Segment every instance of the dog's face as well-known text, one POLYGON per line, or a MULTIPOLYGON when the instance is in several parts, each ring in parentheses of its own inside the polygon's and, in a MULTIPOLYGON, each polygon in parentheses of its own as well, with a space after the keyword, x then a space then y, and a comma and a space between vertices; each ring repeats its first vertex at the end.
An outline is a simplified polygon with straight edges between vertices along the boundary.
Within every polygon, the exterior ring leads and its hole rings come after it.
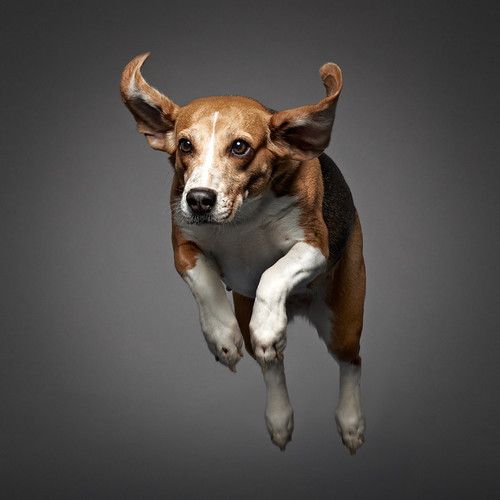
POLYGON ((176 202, 176 216, 191 224, 231 222, 235 219, 246 200, 255 200, 271 186, 277 166, 317 157, 328 145, 338 97, 342 84, 341 70, 333 63, 325 64, 320 71, 328 96, 317 104, 274 113, 255 100, 246 97, 228 96, 200 98, 182 107, 177 106, 171 100, 149 85, 142 77, 140 69, 148 53, 134 58, 123 71, 121 83, 121 92, 124 102, 135 118, 140 132, 144 134, 153 148, 169 153, 182 191, 176 202))
POLYGON ((255 196, 262 192, 268 184, 272 170, 272 163, 267 145, 266 129, 270 114, 264 107, 257 102, 243 97, 210 97, 195 100, 179 110, 175 128, 176 151, 172 158, 175 169, 183 184, 183 191, 179 206, 180 212, 187 222, 205 222, 222 223, 234 220, 235 215, 245 199, 255 196))

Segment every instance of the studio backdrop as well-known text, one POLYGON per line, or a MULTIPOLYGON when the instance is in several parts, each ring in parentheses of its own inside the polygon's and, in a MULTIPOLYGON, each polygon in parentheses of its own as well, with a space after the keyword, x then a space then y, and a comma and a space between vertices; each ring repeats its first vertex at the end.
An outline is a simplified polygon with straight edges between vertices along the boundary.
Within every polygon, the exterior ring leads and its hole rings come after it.
POLYGON ((0 340, 0 465, 2 498, 183 499, 492 498, 498 490, 498 249, 498 125, 497 34, 494 2, 350 2, 346 1, 278 2, 8 2, 0 8, 2 52, 1 189, 2 241, 2 306, 0 340), (195 301, 174 269, 170 240, 169 190, 173 174, 167 155, 150 150, 119 98, 119 77, 124 66, 135 54, 152 52, 142 71, 146 79, 180 105, 205 95, 245 95, 278 110, 317 102, 325 94, 317 71, 324 62, 334 61, 343 69, 344 83, 328 152, 349 182, 363 228, 368 284, 361 352, 366 443, 353 458, 341 445, 333 419, 338 390, 338 368, 310 325, 299 319, 289 329, 285 361, 290 395, 295 411, 295 434, 284 454, 270 443, 264 424, 264 390, 259 367, 247 354, 234 375, 213 360, 201 334, 195 301))

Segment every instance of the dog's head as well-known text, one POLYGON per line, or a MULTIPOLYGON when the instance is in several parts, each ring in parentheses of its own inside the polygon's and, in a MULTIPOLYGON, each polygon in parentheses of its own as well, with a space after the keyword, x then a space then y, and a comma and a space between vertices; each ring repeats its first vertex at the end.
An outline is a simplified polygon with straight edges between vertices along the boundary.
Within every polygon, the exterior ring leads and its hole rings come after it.
POLYGON ((272 111, 253 99, 237 96, 208 97, 197 99, 181 107, 147 83, 141 75, 140 68, 149 54, 136 56, 125 68, 121 80, 121 94, 124 102, 135 118, 139 131, 145 135, 151 147, 168 153, 175 170, 181 190, 177 214, 187 223, 223 223, 233 221, 246 200, 258 199, 271 185, 279 169, 319 156, 328 145, 335 114, 336 105, 342 86, 342 76, 340 68, 333 63, 326 63, 319 71, 328 96, 315 104, 277 112, 272 111))

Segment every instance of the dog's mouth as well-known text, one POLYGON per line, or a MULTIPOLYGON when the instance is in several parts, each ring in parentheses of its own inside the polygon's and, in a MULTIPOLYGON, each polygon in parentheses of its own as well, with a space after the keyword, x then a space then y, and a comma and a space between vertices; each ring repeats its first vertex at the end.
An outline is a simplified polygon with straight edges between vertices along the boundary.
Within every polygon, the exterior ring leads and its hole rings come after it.
POLYGON ((242 204, 242 196, 240 195, 235 198, 230 200, 227 200, 218 207, 213 207, 215 209, 206 213, 198 214, 189 209, 188 207, 180 205, 176 211, 177 217, 176 217, 179 221, 189 225, 224 225, 233 222, 238 216, 239 209, 242 204))
POLYGON ((222 225, 231 221, 234 217, 232 210, 225 214, 219 214, 210 212, 205 214, 196 214, 191 212, 187 213, 183 211, 178 211, 176 214, 176 218, 178 222, 189 225, 222 225))
POLYGON ((221 222, 210 215, 195 215, 193 214, 186 218, 185 219, 188 224, 193 225, 201 225, 218 224, 221 222))
POLYGON ((191 213, 189 217, 185 217, 186 222, 191 225, 222 225, 231 222, 234 218, 234 212, 236 212, 232 210, 228 213, 221 216, 216 214, 211 213, 202 215, 192 214, 191 213))

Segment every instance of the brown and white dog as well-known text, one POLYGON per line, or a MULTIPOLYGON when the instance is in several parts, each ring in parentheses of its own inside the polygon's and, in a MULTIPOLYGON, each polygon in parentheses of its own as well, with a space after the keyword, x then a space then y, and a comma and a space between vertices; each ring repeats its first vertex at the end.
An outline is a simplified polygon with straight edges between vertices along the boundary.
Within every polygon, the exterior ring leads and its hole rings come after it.
POLYGON ((343 442, 353 454, 364 442, 364 426, 360 398, 361 361, 359 355, 359 343, 362 327, 365 290, 365 273, 360 222, 348 187, 336 165, 323 152, 329 143, 337 102, 342 86, 341 69, 333 63, 324 64, 319 71, 328 95, 316 104, 275 112, 252 99, 238 96, 223 96, 199 98, 181 107, 147 83, 139 70, 149 54, 134 57, 124 69, 121 80, 121 95, 151 147, 169 154, 175 172, 171 192, 172 238, 176 269, 189 286, 198 304, 202 330, 210 350, 217 360, 232 370, 241 357, 243 344, 261 366, 267 390, 265 418, 272 441, 283 450, 290 439, 293 429, 293 412, 287 391, 283 361, 287 324, 296 314, 309 318, 340 367, 340 388, 335 420, 343 442), (226 288, 233 291, 234 311, 227 298, 226 288))

